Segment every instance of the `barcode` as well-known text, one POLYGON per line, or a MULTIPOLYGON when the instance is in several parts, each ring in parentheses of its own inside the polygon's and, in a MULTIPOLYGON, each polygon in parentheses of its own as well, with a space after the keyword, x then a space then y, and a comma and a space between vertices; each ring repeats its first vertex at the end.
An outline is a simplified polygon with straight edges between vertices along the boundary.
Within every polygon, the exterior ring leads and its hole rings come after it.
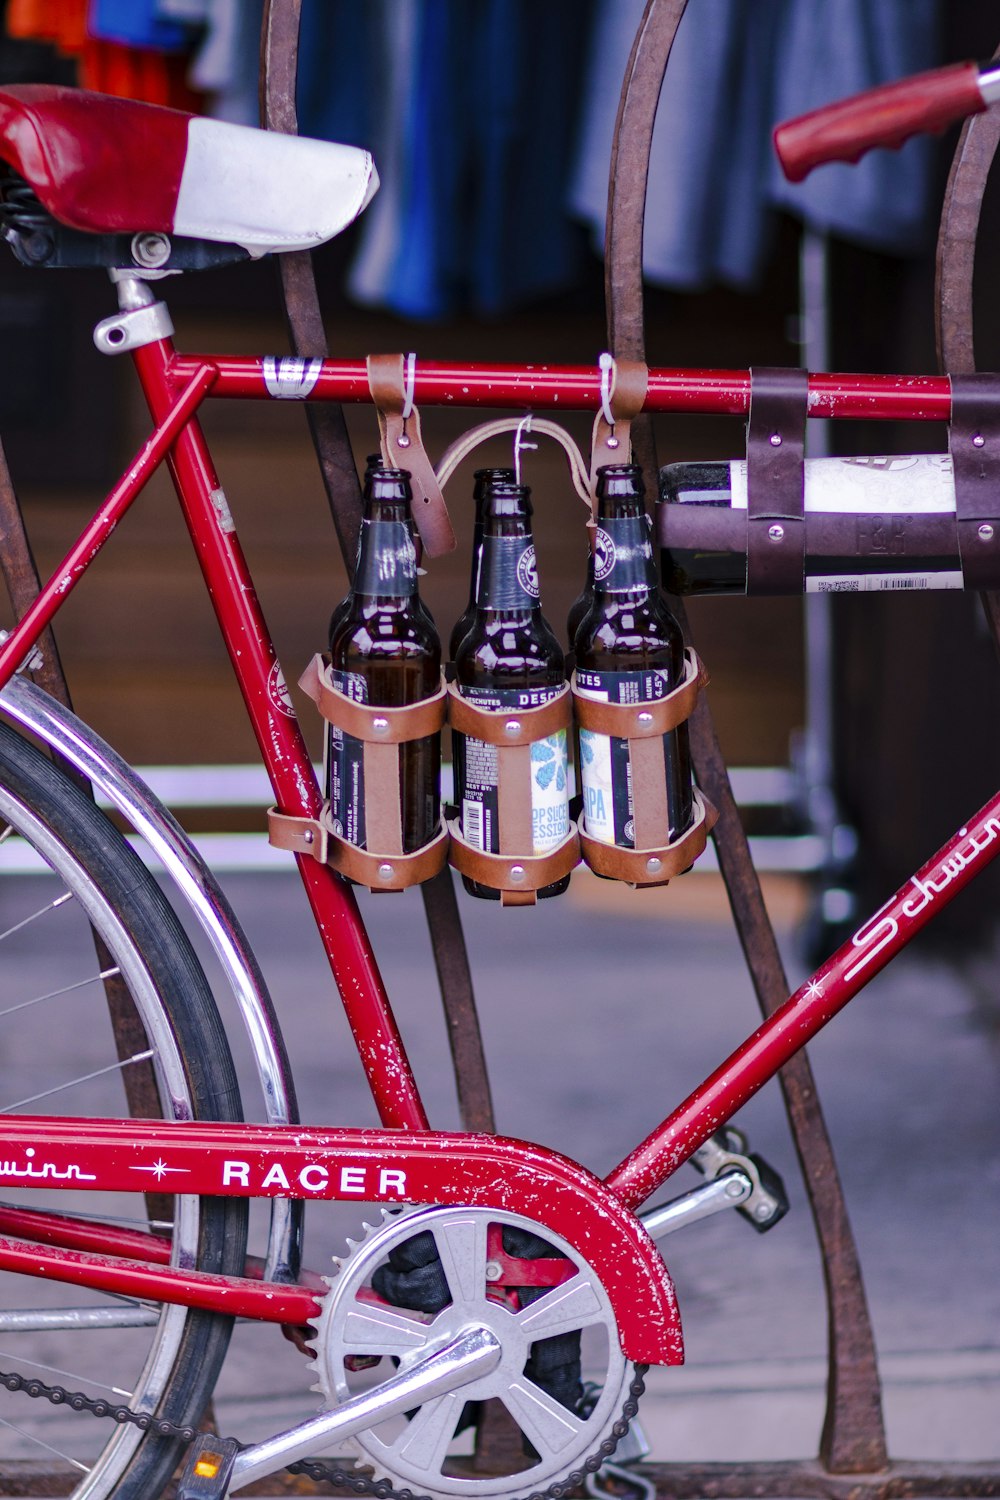
POLYGON ((884 577, 879 580, 879 591, 920 590, 932 588, 931 580, 926 577, 910 577, 900 578, 884 577))
POLYGON ((483 808, 481 803, 463 799, 462 810, 462 831, 466 841, 476 849, 484 850, 483 821, 483 808))

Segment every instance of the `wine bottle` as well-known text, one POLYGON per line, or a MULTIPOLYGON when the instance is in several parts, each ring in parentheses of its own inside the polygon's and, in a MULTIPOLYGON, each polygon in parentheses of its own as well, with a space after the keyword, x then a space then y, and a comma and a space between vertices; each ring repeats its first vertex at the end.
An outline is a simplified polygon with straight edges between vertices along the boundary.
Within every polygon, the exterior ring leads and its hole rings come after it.
MULTIPOLYGON (((496 479, 487 481, 483 504, 483 534, 473 622, 460 644, 454 663, 458 691, 477 705, 499 711, 537 707, 551 699, 565 684, 564 654, 542 615, 531 523, 532 510, 528 488, 496 479)), ((475 848, 492 853, 500 852, 498 813, 498 748, 471 736, 458 736, 462 746, 455 756, 456 794, 463 838, 475 848)), ((567 735, 562 729, 532 745, 532 801, 533 849, 524 853, 546 853, 569 835, 567 735)), ((462 877, 467 892, 488 899, 499 899, 499 891, 462 877)), ((539 897, 550 897, 567 889, 569 875, 539 890, 539 897)))
MULTIPOLYGON (((334 611, 330 644, 333 687, 356 701, 384 707, 403 707, 433 695, 440 685, 441 651, 436 631, 420 604, 417 586, 417 562, 412 533, 410 484, 407 471, 378 466, 369 470, 366 479, 358 563, 346 610, 334 611)), ((403 853, 412 853, 438 835, 440 820, 440 738, 435 735, 402 744, 399 759, 403 853)), ((327 789, 335 832, 358 847, 365 847, 363 743, 331 724, 329 731, 327 789)))
MULTIPOLYGON (((578 628, 575 643, 577 691, 583 696, 621 705, 662 699, 682 682, 684 670, 682 633, 660 589, 644 503, 644 487, 639 466, 618 465, 599 468, 597 484, 597 528, 594 556, 594 602, 578 628)), ((579 729, 581 783, 585 832, 597 841, 635 848, 628 740, 579 729)), ((693 811, 690 756, 686 723, 664 735, 669 838, 678 838, 691 824, 693 811)))
MULTIPOLYGON (((955 492, 951 456, 942 454, 806 458, 804 493, 806 524, 805 593, 886 592, 962 589, 963 579, 955 523, 955 492)), ((747 503, 747 461, 727 462, 667 464, 660 472, 660 500, 669 508, 665 518, 667 545, 663 552, 664 583, 672 593, 747 593, 745 528, 735 523, 745 518, 747 503), (699 527, 696 508, 704 510, 704 524, 699 527)))

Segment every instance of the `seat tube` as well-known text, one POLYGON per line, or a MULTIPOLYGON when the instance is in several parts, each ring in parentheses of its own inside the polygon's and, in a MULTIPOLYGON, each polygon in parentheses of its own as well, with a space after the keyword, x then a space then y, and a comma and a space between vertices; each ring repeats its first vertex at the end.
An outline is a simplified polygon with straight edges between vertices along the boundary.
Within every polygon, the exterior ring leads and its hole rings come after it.
MULTIPOLYGON (((196 417, 179 434, 167 463, 280 811, 294 816, 317 817, 323 804, 317 782, 221 485, 196 417)), ((300 872, 382 1123, 387 1127, 420 1130, 429 1128, 426 1115, 356 899, 349 885, 328 867, 307 856, 296 855, 300 872)), ((130 350, 153 419, 160 423, 177 397, 170 371, 174 345, 168 335, 130 350)))

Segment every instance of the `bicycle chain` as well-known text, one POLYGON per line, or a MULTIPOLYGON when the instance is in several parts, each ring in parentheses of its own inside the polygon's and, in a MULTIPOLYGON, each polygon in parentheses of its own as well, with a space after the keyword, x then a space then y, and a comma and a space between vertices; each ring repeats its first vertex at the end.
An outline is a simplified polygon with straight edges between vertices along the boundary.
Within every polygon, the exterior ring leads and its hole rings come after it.
MULTIPOLYGON (((0 1385, 12 1392, 20 1392, 34 1398, 46 1399, 55 1405, 66 1405, 76 1411, 86 1411, 98 1418, 110 1418, 121 1425, 131 1424, 162 1437, 181 1439, 189 1445, 197 1435, 197 1428, 182 1427, 166 1419, 134 1411, 126 1405, 115 1405, 101 1398, 94 1398, 12 1372, 0 1371, 0 1385)), ((635 1374, 619 1420, 613 1425, 610 1436, 564 1480, 527 1496, 524 1500, 561 1500, 585 1482, 586 1476, 597 1472, 606 1459, 611 1457, 628 1429, 644 1390, 644 1378, 648 1365, 635 1365, 635 1374)), ((303 1459, 287 1466, 287 1472, 297 1474, 347 1490, 354 1494, 375 1496, 377 1500, 429 1500, 405 1488, 396 1491, 387 1481, 368 1479, 354 1471, 341 1469, 328 1461, 303 1459)))

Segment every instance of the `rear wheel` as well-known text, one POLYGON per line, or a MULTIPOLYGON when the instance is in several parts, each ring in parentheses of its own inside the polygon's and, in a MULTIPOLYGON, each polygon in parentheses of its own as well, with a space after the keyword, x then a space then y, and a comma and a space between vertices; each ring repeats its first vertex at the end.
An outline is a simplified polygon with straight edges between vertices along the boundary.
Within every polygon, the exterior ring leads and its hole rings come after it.
MULTIPOLYGON (((208 983, 170 905, 122 836, 83 793, 38 750, 0 723, 0 1113, 116 1118, 134 1114, 229 1121, 241 1118, 235 1071, 208 983)), ((0 1272, 0 1369, 150 1413, 182 1426, 196 1424, 212 1391, 228 1342, 232 1320, 214 1314, 93 1293, 30 1277, 0 1272)), ((70 1492, 80 1500, 114 1495, 146 1500, 158 1493, 179 1457, 180 1444, 0 1387, 0 1493, 70 1492), (64 1484, 63 1491, 40 1488, 48 1482, 64 1484)), ((231 1274, 242 1272, 246 1239, 246 1202, 185 1196, 114 1194, 17 1188, 14 1163, 0 1162, 0 1235, 17 1232, 18 1207, 171 1238, 171 1263, 231 1274)))

